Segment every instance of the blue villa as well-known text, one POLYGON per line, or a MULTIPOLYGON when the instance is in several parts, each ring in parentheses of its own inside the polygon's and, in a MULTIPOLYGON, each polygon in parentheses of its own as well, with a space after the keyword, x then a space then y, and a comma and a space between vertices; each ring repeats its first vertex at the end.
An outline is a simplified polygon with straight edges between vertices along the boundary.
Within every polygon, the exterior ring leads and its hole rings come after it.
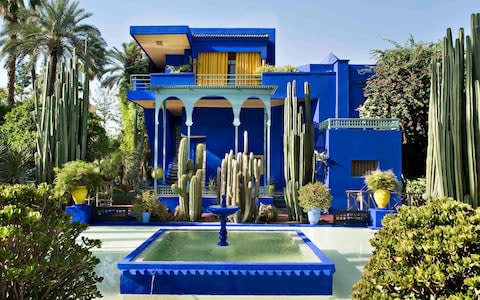
MULTIPOLYGON (((318 175, 330 188, 333 196, 332 209, 343 209, 347 208, 346 189, 362 189, 365 173, 376 168, 392 169, 397 176, 401 176, 401 133, 397 119, 360 119, 357 109, 364 101, 363 88, 366 81, 373 73, 371 65, 355 65, 330 53, 321 63, 299 66, 299 72, 271 72, 257 73, 257 68, 263 65, 275 65, 275 29, 255 28, 191 28, 187 26, 131 26, 130 33, 149 58, 155 73, 132 76, 128 99, 144 108, 145 120, 149 135, 149 143, 153 153, 153 165, 164 169, 163 185, 173 181, 176 175, 176 149, 179 139, 183 136, 188 138, 192 157, 197 143, 206 143, 206 179, 216 176, 216 171, 225 153, 231 149, 236 152, 243 148, 243 132, 248 131, 250 138, 249 150, 264 162, 263 181, 265 186, 273 180, 277 191, 282 191, 284 186, 283 165, 283 103, 288 82, 296 80, 298 88, 306 81, 311 85, 313 121, 316 127, 316 150, 327 154, 327 172, 318 164, 318 175)), ((299 88, 297 92, 299 98, 303 98, 303 88, 299 88)))

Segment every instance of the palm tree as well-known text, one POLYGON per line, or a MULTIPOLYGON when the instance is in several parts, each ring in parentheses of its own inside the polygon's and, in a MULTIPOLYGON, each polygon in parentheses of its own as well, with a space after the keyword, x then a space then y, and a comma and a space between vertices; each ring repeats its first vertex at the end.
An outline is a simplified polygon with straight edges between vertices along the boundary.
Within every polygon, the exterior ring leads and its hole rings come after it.
MULTIPOLYGON (((26 7, 24 0, 0 0, 0 17, 4 20, 5 24, 9 25, 13 25, 18 24, 21 19, 19 16, 19 12, 21 9, 26 7)), ((7 86, 8 92, 7 101, 10 107, 14 105, 15 87, 15 79, 17 56, 13 53, 8 53, 8 51, 2 50, 1 55, 7 57, 6 67, 8 68, 8 82, 7 86)), ((17 35, 15 33, 7 34, 7 40, 14 42, 17 38, 17 35)), ((35 8, 39 4, 40 0, 30 0, 29 3, 30 8, 35 8)))
POLYGON ((115 47, 108 52, 107 57, 108 58, 107 62, 108 64, 104 71, 105 75, 102 79, 102 85, 111 88, 116 85, 121 83, 123 80, 128 82, 130 74, 138 74, 147 73, 148 69, 148 62, 143 52, 134 41, 127 43, 123 43, 121 51, 115 47))
POLYGON ((50 62, 48 94, 53 95, 56 78, 56 72, 58 63, 66 57, 70 57, 75 52, 84 63, 87 64, 92 75, 101 73, 106 60, 105 42, 101 36, 100 32, 96 27, 82 23, 86 19, 93 15, 78 7, 79 3, 76 1, 64 0, 52 0, 48 1, 44 1, 38 10, 22 10, 21 14, 28 22, 13 24, 8 24, 2 32, 4 35, 9 34, 14 34, 22 38, 12 41, 8 41, 3 48, 18 55, 27 55, 31 53, 42 53, 48 57, 50 62))

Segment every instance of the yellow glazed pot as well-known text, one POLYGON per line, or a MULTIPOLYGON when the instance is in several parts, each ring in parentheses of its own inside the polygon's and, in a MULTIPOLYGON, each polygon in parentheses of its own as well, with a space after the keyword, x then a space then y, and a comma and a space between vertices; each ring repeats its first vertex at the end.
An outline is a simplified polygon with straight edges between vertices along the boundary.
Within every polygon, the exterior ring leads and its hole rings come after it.
POLYGON ((152 170, 152 173, 151 174, 153 179, 163 179, 164 174, 163 173, 163 169, 161 168, 157 168, 157 170, 152 170))
POLYGON ((71 192, 71 194, 75 203, 75 204, 80 205, 84 203, 86 198, 88 194, 88 191, 87 186, 76 186, 71 192))
POLYGON ((390 201, 390 198, 391 194, 389 190, 385 190, 381 189, 382 190, 377 190, 375 191, 373 196, 378 208, 386 208, 390 201))

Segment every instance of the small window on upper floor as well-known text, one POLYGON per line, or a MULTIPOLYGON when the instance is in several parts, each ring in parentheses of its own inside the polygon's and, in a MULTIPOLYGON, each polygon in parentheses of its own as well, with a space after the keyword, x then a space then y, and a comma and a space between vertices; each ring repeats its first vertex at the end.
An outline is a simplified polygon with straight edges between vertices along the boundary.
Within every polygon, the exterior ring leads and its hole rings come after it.
POLYGON ((352 177, 362 177, 373 171, 377 170, 379 165, 379 161, 377 160, 352 160, 351 168, 352 170, 352 177))
POLYGON ((228 55, 228 71, 227 69, 228 75, 228 84, 235 84, 235 80, 236 80, 235 76, 236 72, 236 53, 234 52, 229 52, 228 55))

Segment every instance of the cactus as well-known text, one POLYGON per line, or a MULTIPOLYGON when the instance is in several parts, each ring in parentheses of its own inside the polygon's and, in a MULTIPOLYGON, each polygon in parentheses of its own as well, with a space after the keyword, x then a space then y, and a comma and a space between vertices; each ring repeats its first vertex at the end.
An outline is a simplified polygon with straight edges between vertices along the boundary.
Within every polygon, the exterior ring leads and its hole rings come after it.
POLYGON ((87 127, 89 100, 89 89, 88 66, 80 64, 77 56, 74 52, 72 57, 65 63, 61 63, 57 70, 54 94, 48 95, 50 65, 48 61, 45 70, 45 74, 41 90, 37 90, 34 95, 35 99, 35 111, 34 116, 37 129, 35 161, 37 173, 37 181, 42 182, 53 182, 53 168, 62 166, 66 162, 86 158, 87 144, 87 127))
POLYGON ((226 199, 227 205, 240 207, 239 212, 231 217, 232 221, 237 222, 245 222, 254 220, 257 214, 258 200, 260 188, 260 180, 262 167, 260 160, 254 158, 253 153, 248 153, 248 134, 245 130, 244 135, 244 151, 235 155, 231 152, 227 153, 221 163, 221 167, 217 168, 217 187, 219 195, 226 195, 226 199))
POLYGON ((432 63, 432 69, 430 99, 428 140, 426 173, 427 187, 427 194, 433 196, 448 196, 478 208, 480 199, 480 190, 478 184, 480 177, 480 14, 472 14, 471 21, 471 36, 464 37, 464 32, 461 28, 457 39, 453 41, 451 29, 447 29, 447 34, 443 41, 442 59, 435 59, 432 63))
POLYGON ((179 195, 179 206, 177 212, 176 212, 179 219, 186 219, 187 215, 191 221, 196 221, 201 217, 202 203, 202 191, 205 173, 205 144, 197 144, 195 153, 195 164, 192 160, 188 159, 188 154, 187 139, 182 137, 178 151, 178 170, 177 183, 172 184, 171 189, 179 195))
POLYGON ((287 84, 287 96, 284 102, 284 173, 286 185, 284 192, 285 202, 288 210, 289 218, 298 222, 303 222, 303 213, 298 203, 298 189, 302 186, 314 181, 314 131, 311 118, 310 86, 306 81, 304 85, 305 116, 303 112, 303 108, 298 106, 298 99, 296 95, 296 81, 287 84))

